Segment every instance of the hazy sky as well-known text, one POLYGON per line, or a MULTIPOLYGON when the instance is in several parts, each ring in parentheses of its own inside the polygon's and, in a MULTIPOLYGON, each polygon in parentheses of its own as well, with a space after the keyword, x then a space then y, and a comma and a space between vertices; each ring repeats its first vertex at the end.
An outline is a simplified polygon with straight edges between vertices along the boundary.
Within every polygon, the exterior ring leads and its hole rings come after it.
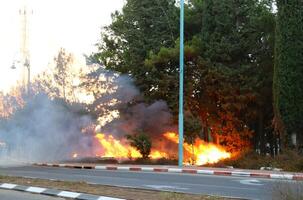
MULTIPOLYGON (((30 44, 32 68, 34 75, 46 68, 60 48, 62 47, 78 56, 91 53, 95 49, 94 45, 100 38, 100 31, 101 27, 111 22, 111 13, 122 8, 124 0, 27 0, 29 7, 33 10, 33 14, 29 20, 30 24, 30 44)), ((20 56, 19 49, 20 45, 20 21, 19 10, 22 4, 25 0, 1 0, 0 3, 0 90, 6 89, 17 81, 18 76, 18 70, 12 70, 11 67, 14 60, 18 60, 20 56)))

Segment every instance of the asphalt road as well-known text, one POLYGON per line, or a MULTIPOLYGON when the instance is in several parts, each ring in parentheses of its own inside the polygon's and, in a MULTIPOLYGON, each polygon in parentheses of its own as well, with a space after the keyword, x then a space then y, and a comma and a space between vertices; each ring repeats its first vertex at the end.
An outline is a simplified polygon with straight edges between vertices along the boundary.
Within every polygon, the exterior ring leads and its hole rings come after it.
POLYGON ((226 196, 237 197, 258 200, 268 200, 272 199, 272 191, 279 183, 273 180, 267 179, 257 179, 246 177, 232 177, 184 174, 162 173, 136 172, 106 171, 100 170, 86 170, 76 169, 56 168, 38 167, 28 166, 26 167, 14 167, 0 168, 0 175, 21 176, 25 177, 74 181, 85 181, 94 184, 100 184, 124 187, 130 187, 168 191, 173 191, 196 194, 204 194, 226 196))
POLYGON ((64 199, 40 195, 32 194, 21 192, 5 190, 0 190, 0 199, 3 200, 62 200, 64 199))

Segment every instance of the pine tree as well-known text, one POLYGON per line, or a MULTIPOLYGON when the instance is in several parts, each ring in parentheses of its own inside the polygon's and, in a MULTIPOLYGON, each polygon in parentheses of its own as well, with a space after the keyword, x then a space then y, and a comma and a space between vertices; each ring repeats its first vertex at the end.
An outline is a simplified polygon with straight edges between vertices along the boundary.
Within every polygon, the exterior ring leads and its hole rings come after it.
POLYGON ((284 147, 290 147, 289 140, 292 135, 297 135, 297 145, 303 146, 303 2, 298 0, 277 0, 278 10, 276 36, 276 50, 275 59, 274 82, 274 98, 275 120, 275 124, 276 130, 280 133, 284 147))

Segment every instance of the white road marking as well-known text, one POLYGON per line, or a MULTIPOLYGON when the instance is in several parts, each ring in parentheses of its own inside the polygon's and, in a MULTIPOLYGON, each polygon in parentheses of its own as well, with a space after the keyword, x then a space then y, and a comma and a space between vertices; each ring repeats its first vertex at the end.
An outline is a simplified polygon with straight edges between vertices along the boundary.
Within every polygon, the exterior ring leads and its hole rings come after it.
POLYGON ((292 180, 293 179, 293 175, 289 174, 270 174, 270 178, 275 179, 287 179, 292 180))
POLYGON ((33 187, 29 187, 29 188, 25 190, 28 192, 37 193, 41 193, 45 191, 46 189, 47 188, 33 187))
POLYGON ((146 171, 153 172, 154 170, 154 168, 150 167, 142 167, 141 169, 142 171, 146 171))
POLYGON ((130 170, 130 167, 117 167, 117 170, 121 170, 128 171, 130 170))
POLYGON ((78 193, 65 191, 61 191, 63 192, 60 192, 57 196, 69 198, 76 198, 82 194, 78 193))
POLYGON ((187 190, 190 188, 186 188, 175 186, 160 185, 145 185, 143 186, 155 189, 173 189, 176 190, 174 189, 181 190, 187 190))
POLYGON ((105 166, 95 166, 95 169, 100 170, 106 170, 107 167, 105 166))
POLYGON ((0 188, 7 189, 12 189, 16 187, 18 185, 13 184, 9 184, 5 183, 1 185, 0 184, 0 188))
POLYGON ((241 180, 240 183, 246 185, 260 186, 265 185, 261 183, 261 181, 253 179, 249 179, 247 180, 241 180))
POLYGON ((179 173, 183 172, 182 171, 182 169, 176 168, 170 168, 169 167, 168 172, 179 173))
POLYGON ((98 200, 126 200, 124 199, 115 198, 107 197, 99 197, 98 200))
POLYGON ((214 174, 214 171, 210 170, 197 170, 198 175, 199 174, 203 174, 212 175, 214 174))

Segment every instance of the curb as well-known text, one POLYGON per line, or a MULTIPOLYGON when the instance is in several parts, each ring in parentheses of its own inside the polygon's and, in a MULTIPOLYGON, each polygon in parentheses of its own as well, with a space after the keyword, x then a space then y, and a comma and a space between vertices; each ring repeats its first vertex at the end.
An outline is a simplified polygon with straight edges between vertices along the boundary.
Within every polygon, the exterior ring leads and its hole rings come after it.
POLYGON ((72 192, 68 191, 64 191, 52 189, 45 188, 39 187, 35 187, 18 185, 7 183, 0 183, 0 189, 11 190, 25 192, 36 194, 40 194, 44 195, 57 197, 70 198, 80 200, 124 200, 126 199, 115 198, 103 196, 99 196, 81 193, 72 192))
POLYGON ((127 166, 105 165, 84 165, 76 164, 78 165, 66 164, 61 164, 39 163, 35 163, 34 166, 55 167, 65 168, 86 169, 107 170, 114 171, 118 171, 149 172, 161 173, 162 172, 174 173, 193 174, 211 175, 224 176, 243 177, 264 178, 271 179, 286 180, 290 180, 303 181, 303 173, 294 174, 296 173, 275 173, 253 172, 236 170, 232 171, 228 170, 219 170, 199 169, 177 168, 155 167, 137 167, 127 166))

